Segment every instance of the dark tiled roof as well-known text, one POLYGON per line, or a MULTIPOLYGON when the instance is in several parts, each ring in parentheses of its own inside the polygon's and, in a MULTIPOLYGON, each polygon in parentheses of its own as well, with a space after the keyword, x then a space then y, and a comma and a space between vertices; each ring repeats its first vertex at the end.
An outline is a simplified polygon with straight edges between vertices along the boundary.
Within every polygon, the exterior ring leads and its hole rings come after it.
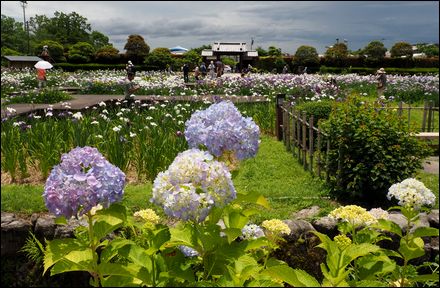
POLYGON ((44 60, 36 56, 3 56, 3 57, 12 62, 29 62, 34 61, 36 62, 44 60))

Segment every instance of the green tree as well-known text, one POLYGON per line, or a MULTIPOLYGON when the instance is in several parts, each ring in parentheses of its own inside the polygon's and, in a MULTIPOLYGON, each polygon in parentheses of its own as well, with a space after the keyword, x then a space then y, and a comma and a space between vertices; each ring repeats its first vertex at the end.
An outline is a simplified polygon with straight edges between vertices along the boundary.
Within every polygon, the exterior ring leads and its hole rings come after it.
POLYGON ((193 69, 202 62, 202 58, 200 54, 193 50, 190 50, 184 54, 183 57, 184 62, 188 63, 191 70, 192 69, 193 69))
POLYGON ((92 31, 92 32, 89 37, 90 38, 88 42, 97 50, 106 46, 112 46, 109 42, 109 37, 98 31, 92 31))
POLYGON ((367 55, 368 58, 372 60, 383 60, 385 56, 387 49, 382 42, 376 40, 369 43, 363 50, 364 55, 367 55))
POLYGON ((135 63, 139 64, 143 62, 144 58, 149 54, 150 48, 142 36, 137 34, 132 34, 134 35, 129 35, 127 42, 124 47, 126 51, 126 57, 131 60, 135 63))
POLYGON ((64 55, 64 49, 63 45, 58 42, 50 40, 46 40, 41 42, 34 46, 35 55, 40 55, 43 49, 43 46, 48 46, 48 48, 49 54, 52 59, 51 60, 55 62, 65 62, 66 60, 65 56, 64 55))
POLYGON ((114 63, 118 61, 120 57, 119 54, 119 50, 110 45, 98 49, 95 55, 95 58, 98 63, 114 63))
POLYGON ((200 56, 203 49, 204 50, 211 50, 211 45, 203 45, 197 48, 194 48, 190 49, 196 51, 200 56))
POLYGON ((337 59, 344 59, 348 57, 348 48, 346 44, 344 43, 337 43, 330 47, 329 47, 325 53, 325 56, 330 58, 337 59))
POLYGON ((346 44, 344 43, 337 43, 329 47, 325 53, 325 57, 331 60, 332 61, 329 62, 338 67, 343 67, 347 64, 345 62, 348 57, 348 49, 346 44))
POLYGON ((396 42, 392 47, 390 51, 391 53, 391 57, 395 58, 396 57, 407 57, 412 58, 413 54, 412 44, 405 42, 396 42))
POLYGON ((263 47, 258 46, 256 49, 257 53, 258 51, 258 56, 267 56, 269 55, 267 51, 262 48, 263 47))
POLYGON ((30 26, 32 29, 35 39, 37 42, 48 39, 57 41, 64 45, 71 44, 75 44, 78 42, 88 42, 91 29, 91 25, 87 22, 87 18, 84 17, 75 12, 68 14, 56 11, 53 18, 49 18, 43 15, 38 15, 30 18, 30 26))
POLYGON ((165 70, 167 66, 168 65, 172 66, 174 64, 174 60, 168 48, 161 47, 157 48, 156 48, 150 53, 147 56, 144 63, 150 66, 151 68, 161 70, 165 70))
POLYGON ((295 65, 302 66, 318 66, 319 64, 319 56, 316 49, 315 48, 311 46, 304 45, 299 47, 295 53, 294 57, 294 61, 295 65))
POLYGON ((89 62, 94 59, 93 58, 95 53, 95 49, 94 48, 90 43, 84 42, 79 42, 73 45, 72 45, 70 49, 69 50, 69 54, 68 56, 69 62, 80 63, 85 63, 89 62))
POLYGON ((422 43, 423 44, 416 44, 417 48, 420 53, 425 53, 427 57, 438 57, 439 55, 439 47, 437 46, 439 45, 422 43))
POLYGON ((23 28, 23 24, 15 21, 15 19, 2 14, 1 17, 1 48, 5 47, 21 52, 19 55, 27 51, 27 36, 25 31, 23 28))
POLYGON ((268 56, 280 56, 282 55, 281 48, 277 48, 274 46, 269 46, 268 49, 268 56))

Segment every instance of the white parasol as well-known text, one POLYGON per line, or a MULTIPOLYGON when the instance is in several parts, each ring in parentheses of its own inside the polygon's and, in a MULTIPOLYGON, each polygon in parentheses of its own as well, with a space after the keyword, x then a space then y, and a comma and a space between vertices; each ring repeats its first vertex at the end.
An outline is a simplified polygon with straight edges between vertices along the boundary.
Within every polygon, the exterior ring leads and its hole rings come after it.
POLYGON ((34 66, 35 68, 40 69, 49 69, 53 67, 53 66, 50 62, 42 60, 43 61, 38 61, 34 66))

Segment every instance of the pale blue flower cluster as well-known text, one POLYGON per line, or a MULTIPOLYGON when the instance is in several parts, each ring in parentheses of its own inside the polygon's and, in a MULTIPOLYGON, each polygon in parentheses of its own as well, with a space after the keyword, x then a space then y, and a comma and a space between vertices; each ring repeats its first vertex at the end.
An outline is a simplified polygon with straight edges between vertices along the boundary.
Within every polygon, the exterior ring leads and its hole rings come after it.
POLYGON ((236 198, 236 192, 231 179, 231 175, 228 169, 224 163, 214 160, 213 156, 207 152, 196 149, 192 149, 179 153, 167 170, 159 173, 154 181, 151 202, 163 207, 165 213, 169 216, 177 218, 185 221, 189 220, 201 222, 206 218, 213 206, 222 207, 236 198))
POLYGON ((418 210, 423 206, 431 206, 435 205, 436 196, 421 182, 416 179, 412 178, 408 178, 399 183, 392 185, 389 190, 387 197, 390 201, 392 197, 399 200, 398 205, 405 207, 409 207, 418 210))
POLYGON ((239 160, 254 157, 258 151, 260 130, 251 117, 243 117, 234 104, 229 100, 213 104, 204 110, 194 112, 191 117, 185 124, 185 136, 190 148, 198 148, 202 145, 205 146, 210 153, 218 157, 222 155, 224 151, 232 151, 239 160))
POLYGON ((125 174, 117 167, 108 162, 104 157, 96 148, 86 146, 74 148, 68 153, 62 155, 60 164, 53 167, 51 173, 47 179, 43 196, 47 209, 58 217, 62 215, 68 218, 75 216, 80 216, 86 213, 93 207, 99 204, 106 208, 113 202, 117 202, 121 200, 124 192, 125 180, 125 174))
POLYGON ((256 239, 261 237, 265 236, 263 229, 259 226, 255 224, 246 224, 242 229, 242 235, 243 239, 250 240, 256 239))
POLYGON ((188 246, 183 245, 179 245, 181 246, 178 246, 179 250, 187 257, 194 257, 199 256, 199 253, 194 249, 188 246))

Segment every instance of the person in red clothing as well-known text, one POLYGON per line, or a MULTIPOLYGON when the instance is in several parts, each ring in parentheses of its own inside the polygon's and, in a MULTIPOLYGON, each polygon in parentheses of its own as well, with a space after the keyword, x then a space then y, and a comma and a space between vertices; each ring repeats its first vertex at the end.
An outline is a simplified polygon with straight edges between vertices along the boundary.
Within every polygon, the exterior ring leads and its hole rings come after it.
POLYGON ((38 87, 40 89, 46 86, 46 80, 47 82, 46 74, 46 70, 44 69, 37 69, 37 73, 38 87))

